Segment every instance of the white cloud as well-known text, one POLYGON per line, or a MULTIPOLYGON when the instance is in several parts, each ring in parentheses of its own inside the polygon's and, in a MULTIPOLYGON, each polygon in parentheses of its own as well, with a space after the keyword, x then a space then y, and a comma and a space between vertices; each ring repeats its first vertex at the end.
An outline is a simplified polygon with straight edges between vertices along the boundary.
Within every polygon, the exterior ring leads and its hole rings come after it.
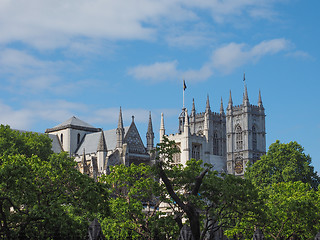
POLYGON ((188 81, 202 81, 208 79, 212 74, 212 70, 210 66, 206 64, 198 70, 189 69, 191 70, 182 71, 177 69, 178 65, 178 61, 172 61, 170 62, 157 62, 153 64, 149 65, 140 65, 136 67, 132 68, 128 70, 128 74, 133 76, 134 78, 152 83, 170 80, 177 81, 181 81, 182 78, 188 79, 188 81))
MULTIPOLYGON (((138 0, 134 1, 130 0, 115 1, 111 0, 71 0, 67 1, 33 0, 17 0, 13 1, 7 0, 2 0, 0 4, 0 28, 2 33, 0 36, 0 43, 8 43, 18 41, 25 43, 37 48, 47 48, 51 49, 73 45, 76 48, 83 48, 84 46, 73 44, 85 38, 91 39, 126 40, 134 40, 138 39, 147 40, 154 39, 164 34, 170 35, 170 29, 174 28, 175 23, 179 23, 184 22, 197 24, 204 19, 203 14, 210 14, 215 21, 220 23, 227 21, 240 22, 233 19, 236 17, 243 16, 247 17, 248 13, 252 12, 251 16, 256 17, 266 17, 272 14, 272 7, 276 1, 248 0, 229 0, 225 1, 215 0, 138 0), (161 35, 158 31, 162 31, 161 35)), ((179 41, 179 36, 172 36, 174 41, 179 41)), ((187 33, 181 33, 182 38, 187 33)))
POLYGON ((178 70, 178 61, 176 60, 168 62, 159 62, 149 65, 141 65, 129 69, 128 74, 139 80, 144 80, 150 82, 156 82, 181 79, 183 77, 194 82, 206 80, 212 76, 215 71, 219 71, 226 74, 231 72, 235 69, 251 62, 256 62, 263 56, 275 54, 281 51, 288 49, 291 45, 290 41, 283 39, 274 39, 272 40, 264 41, 250 48, 250 47, 243 43, 230 43, 213 51, 211 59, 204 63, 200 69, 178 70))
POLYGON ((1 102, 0 103, 0 123, 6 125, 10 125, 11 128, 20 130, 29 129, 29 128, 34 122, 32 111, 29 110, 31 109, 21 109, 17 110, 13 109, 9 106, 1 102))
POLYGON ((290 52, 286 54, 286 56, 291 57, 298 59, 309 60, 314 60, 314 59, 309 53, 302 51, 301 51, 297 50, 299 51, 290 52))
POLYGON ((105 84, 101 81, 94 79, 81 79, 74 80, 61 76, 73 72, 71 73, 81 72, 82 70, 80 66, 82 64, 76 65, 69 61, 57 61, 43 60, 32 55, 26 51, 11 49, 12 48, 8 48, 0 50, 0 84, 2 88, 14 93, 24 95, 29 94, 37 94, 47 92, 48 94, 69 95, 74 92, 78 92, 81 90, 101 86, 105 84))
POLYGON ((230 73, 235 69, 250 62, 254 62, 267 55, 275 54, 281 51, 287 50, 291 45, 290 41, 282 38, 280 39, 275 39, 262 42, 250 48, 250 47, 243 43, 239 44, 235 43, 231 43, 214 51, 212 55, 212 63, 214 68, 224 73, 230 73))
POLYGON ((179 73, 177 70, 178 61, 172 61, 170 62, 157 62, 153 64, 149 65, 140 65, 136 67, 129 69, 128 74, 133 76, 137 79, 145 80, 153 82, 158 82, 166 80, 171 80, 176 79, 179 77, 179 73))

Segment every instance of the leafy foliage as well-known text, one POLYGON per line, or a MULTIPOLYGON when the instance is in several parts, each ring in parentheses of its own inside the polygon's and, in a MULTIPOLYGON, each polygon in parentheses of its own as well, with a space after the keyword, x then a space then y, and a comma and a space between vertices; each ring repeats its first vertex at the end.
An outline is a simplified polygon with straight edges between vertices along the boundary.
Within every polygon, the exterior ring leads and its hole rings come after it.
POLYGON ((112 167, 109 175, 104 175, 100 178, 100 182, 107 184, 111 198, 110 199, 110 207, 111 213, 109 217, 102 219, 101 224, 105 235, 107 239, 164 239, 176 231, 172 227, 172 218, 161 217, 161 212, 156 211, 160 203, 155 196, 155 193, 159 192, 159 184, 153 177, 151 167, 143 164, 137 165, 131 164, 130 166, 120 165, 112 167))
POLYGON ((296 142, 291 142, 287 144, 281 143, 278 139, 275 143, 271 144, 267 153, 267 154, 261 157, 261 160, 257 161, 254 165, 247 169, 245 177, 251 180, 255 186, 263 188, 274 183, 284 182, 288 182, 301 181, 304 183, 309 183, 313 189, 317 189, 320 182, 320 179, 314 169, 311 165, 311 157, 305 154, 303 147, 296 142))
POLYGON ((108 214, 107 203, 107 193, 102 184, 95 183, 92 179, 76 170, 74 160, 68 157, 66 153, 56 154, 52 153, 51 148, 51 141, 49 137, 45 135, 40 135, 33 133, 22 133, 12 130, 7 126, 0 126, 0 217, 1 223, 0 236, 5 239, 67 239, 74 238, 81 239, 86 237, 88 226, 88 220, 93 219, 98 212, 104 215, 108 214))
POLYGON ((260 203, 254 211, 255 215, 242 217, 235 227, 225 231, 229 237, 239 234, 246 238, 251 238, 253 233, 253 226, 260 228, 267 239, 288 239, 298 237, 301 239, 312 239, 320 228, 320 211, 318 186, 319 184, 319 178, 311 165, 311 160, 310 156, 305 154, 302 146, 295 142, 284 144, 277 141, 270 146, 266 155, 247 169, 245 176, 255 187, 259 192, 257 199, 260 203))
POLYGON ((220 174, 212 170, 212 166, 208 165, 203 165, 202 161, 193 159, 187 161, 186 166, 172 164, 174 154, 180 152, 173 142, 164 137, 164 141, 158 145, 157 149, 160 159, 157 163, 156 168, 157 175, 162 179, 162 185, 167 189, 161 197, 176 217, 178 224, 182 227, 182 218, 188 219, 194 239, 205 239, 207 236, 213 238, 215 232, 222 228, 226 229, 236 224, 236 219, 242 218, 245 215, 254 215, 253 208, 257 208, 256 198, 257 194, 252 184, 248 181, 231 175, 220 174), (177 218, 180 217, 180 224, 177 218))

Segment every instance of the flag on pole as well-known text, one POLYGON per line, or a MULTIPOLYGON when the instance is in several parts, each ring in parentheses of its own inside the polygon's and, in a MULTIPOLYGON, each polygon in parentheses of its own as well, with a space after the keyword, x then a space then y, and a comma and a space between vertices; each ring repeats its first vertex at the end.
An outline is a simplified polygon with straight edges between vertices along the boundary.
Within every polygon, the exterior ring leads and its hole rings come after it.
POLYGON ((184 79, 183 82, 183 88, 184 92, 187 87, 184 79))

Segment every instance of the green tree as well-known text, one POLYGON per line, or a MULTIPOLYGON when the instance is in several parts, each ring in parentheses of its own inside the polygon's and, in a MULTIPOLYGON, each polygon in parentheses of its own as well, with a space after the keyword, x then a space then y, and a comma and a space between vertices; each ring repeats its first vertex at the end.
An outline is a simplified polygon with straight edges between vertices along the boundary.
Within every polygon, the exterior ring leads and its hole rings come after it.
POLYGON ((0 126, 0 219, 1 223, 0 236, 5 239, 81 239, 86 237, 88 226, 88 220, 92 220, 98 213, 104 215, 108 214, 107 203, 107 192, 104 186, 95 182, 87 176, 82 174, 76 170, 74 160, 68 157, 66 153, 56 154, 52 153, 51 148, 51 141, 49 137, 45 135, 40 135, 33 133, 23 133, 11 130, 8 126, 0 126))
POLYGON ((230 237, 241 234, 246 239, 251 239, 254 231, 253 227, 259 227, 263 232, 266 239, 282 240, 287 239, 313 239, 316 234, 319 230, 320 224, 319 192, 311 189, 309 184, 299 181, 295 182, 285 182, 275 183, 260 192, 260 196, 263 200, 263 204, 260 207, 260 215, 248 216, 242 218, 236 226, 226 231, 227 236, 230 237))
POLYGON ((258 198, 258 202, 262 202, 254 212, 255 214, 251 216, 250 215, 240 219, 235 227, 227 230, 226 233, 230 237, 236 234, 241 234, 246 238, 251 238, 254 231, 253 227, 259 227, 263 232, 267 239, 288 239, 298 237, 301 239, 312 239, 320 228, 319 221, 320 210, 319 205, 319 191, 318 193, 319 178, 311 165, 311 157, 305 154, 302 146, 295 142, 291 142, 286 144, 277 141, 271 145, 266 155, 251 166, 247 168, 245 178, 252 182, 259 193, 258 198))
POLYGON ((101 223, 103 231, 107 239, 164 239, 169 236, 175 231, 172 218, 162 217, 161 212, 157 211, 160 203, 156 195, 159 190, 159 184, 153 176, 151 167, 147 165, 141 164, 139 166, 132 164, 130 166, 118 165, 110 168, 110 174, 101 176, 99 181, 108 185, 110 197, 110 216, 101 219, 101 223))
POLYGON ((263 188, 274 183, 284 182, 288 182, 301 181, 304 183, 309 183, 313 189, 317 189, 320 182, 320 178, 314 170, 314 167, 310 165, 311 163, 311 157, 305 154, 303 147, 296 142, 285 143, 281 143, 278 139, 275 143, 271 144, 268 151, 266 155, 262 156, 260 160, 247 169, 245 176, 247 179, 251 180, 254 185, 258 187, 263 188))
POLYGON ((219 175, 216 171, 212 171, 212 166, 208 165, 203 166, 202 161, 198 160, 192 159, 187 162, 185 167, 173 163, 173 155, 179 153, 179 149, 176 146, 174 141, 170 141, 164 137, 164 141, 157 146, 160 160, 156 163, 156 171, 166 189, 162 196, 162 201, 166 202, 175 216, 178 224, 182 227, 182 218, 186 218, 191 229, 194 239, 204 239, 209 236, 213 237, 214 233, 222 228, 226 229, 236 224, 235 219, 245 217, 242 215, 254 215, 252 209, 256 209, 255 201, 257 193, 252 184, 247 180, 230 175, 223 174, 219 175))

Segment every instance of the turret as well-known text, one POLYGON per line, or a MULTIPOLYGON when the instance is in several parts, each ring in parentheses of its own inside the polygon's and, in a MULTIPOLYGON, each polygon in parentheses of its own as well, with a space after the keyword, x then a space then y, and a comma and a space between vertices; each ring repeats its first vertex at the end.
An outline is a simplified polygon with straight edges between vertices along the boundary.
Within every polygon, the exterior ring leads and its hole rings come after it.
POLYGON ((224 110, 222 97, 221 98, 220 114, 222 115, 225 115, 224 110))
POLYGON ((189 133, 189 126, 188 113, 186 108, 185 110, 185 114, 184 129, 184 133, 187 134, 189 133))
POLYGON ((101 133, 99 141, 97 148, 97 162, 98 172, 103 172, 105 167, 105 162, 107 154, 107 148, 105 140, 104 133, 102 130, 101 133))
POLYGON ((211 110, 210 109, 209 96, 210 95, 207 95, 206 108, 206 114, 208 111, 208 114, 211 110))
POLYGON ((243 98, 243 105, 245 106, 249 106, 250 105, 248 96, 247 87, 245 83, 245 86, 243 98))
POLYGON ((182 111, 179 116, 179 131, 177 132, 182 133, 184 130, 185 116, 185 112, 186 108, 182 108, 182 111))
POLYGON ((165 134, 164 118, 164 117, 163 113, 161 113, 161 122, 159 134, 160 136, 160 143, 163 142, 163 137, 165 134))
POLYGON ((229 100, 227 110, 231 110, 233 106, 233 104, 231 90, 230 91, 229 96, 229 100))
POLYGON ((194 117, 196 113, 195 106, 194 99, 193 97, 193 101, 191 115, 189 116, 194 117))
POLYGON ((117 143, 116 147, 119 148, 121 148, 123 144, 124 134, 123 122, 122 115, 122 111, 120 106, 119 118, 118 122, 118 126, 116 130, 117 139, 117 143))
POLYGON ((146 135, 147 141, 147 150, 150 151, 153 149, 154 145, 154 135, 152 123, 151 112, 149 112, 149 117, 148 130, 146 135))
POLYGON ((264 109, 261 96, 261 92, 259 89, 259 94, 258 107, 261 107, 259 108, 264 109))

